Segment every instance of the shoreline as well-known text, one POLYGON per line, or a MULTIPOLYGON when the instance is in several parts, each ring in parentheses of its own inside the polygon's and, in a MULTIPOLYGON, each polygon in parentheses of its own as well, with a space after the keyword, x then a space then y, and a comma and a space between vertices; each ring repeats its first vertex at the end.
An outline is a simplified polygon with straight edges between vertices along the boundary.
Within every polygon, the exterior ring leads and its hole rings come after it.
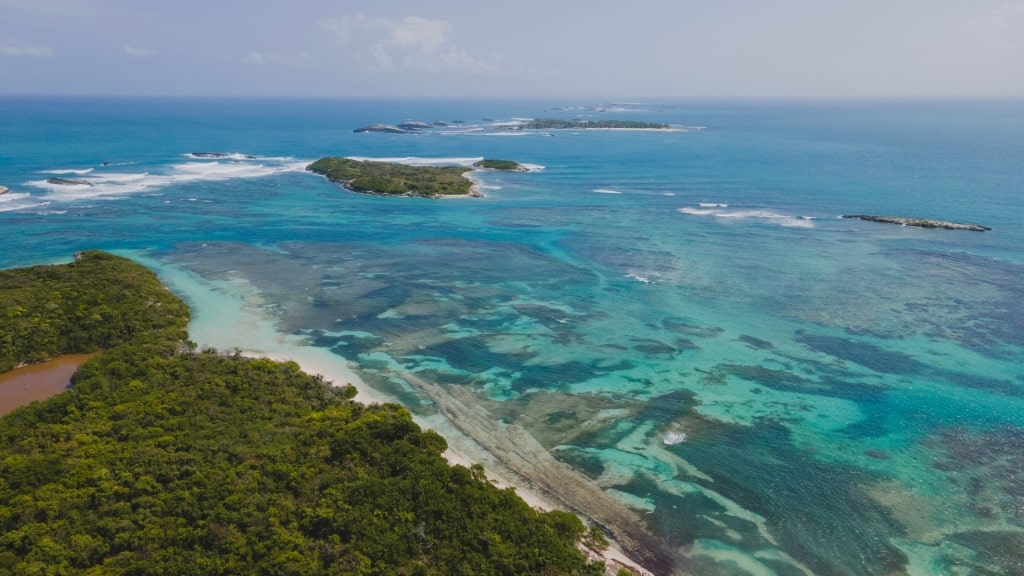
MULTIPOLYGON (((247 357, 296 362, 305 373, 320 376, 334 385, 352 384, 358 392, 354 400, 365 404, 402 403, 387 394, 374 389, 361 379, 351 366, 351 362, 327 349, 309 346, 302 337, 277 333, 274 320, 262 311, 263 304, 254 287, 244 280, 211 282, 177 266, 164 264, 140 252, 126 250, 123 255, 143 264, 157 272, 162 282, 187 302, 192 312, 188 335, 201 348, 209 347, 225 352, 235 350, 247 357)), ((449 448, 441 455, 452 465, 471 466, 475 463, 482 464, 489 479, 501 488, 513 488, 517 495, 533 507, 545 510, 559 509, 571 511, 581 516, 587 524, 612 525, 617 515, 631 513, 624 504, 615 504, 608 495, 594 493, 581 485, 572 485, 576 475, 569 477, 544 450, 546 473, 535 479, 524 468, 529 468, 528 455, 535 449, 520 430, 511 437, 512 445, 498 452, 524 461, 524 466, 510 466, 496 455, 494 442, 466 432, 459 409, 465 404, 445 393, 441 386, 424 382, 409 374, 400 374, 403 378, 415 381, 418 388, 436 401, 443 398, 438 414, 426 417, 414 415, 414 421, 423 428, 434 430, 445 438, 449 448), (561 494, 556 487, 567 480, 571 482, 561 494), (584 502, 596 505, 599 511, 587 510, 584 502), (560 469, 552 474, 552 465, 560 469)), ((609 548, 594 557, 604 561, 612 574, 620 567, 631 569, 635 574, 650 575, 655 574, 629 555, 617 537, 609 537, 609 548)), ((474 429, 493 424, 486 416, 476 414, 474 429)), ((497 443, 508 442, 507 437, 497 443)))

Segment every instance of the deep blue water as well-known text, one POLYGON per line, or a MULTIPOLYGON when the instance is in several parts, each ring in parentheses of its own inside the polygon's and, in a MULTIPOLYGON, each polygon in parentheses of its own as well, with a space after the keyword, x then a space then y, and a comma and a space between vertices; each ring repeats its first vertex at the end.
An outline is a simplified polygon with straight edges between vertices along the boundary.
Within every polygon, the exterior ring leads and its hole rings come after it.
MULTIPOLYGON (((704 574, 1024 574, 1024 170, 1024 103, 1003 101, 799 102, 646 102, 604 112, 575 107, 593 102, 153 100, 0 98, 0 183, 12 189, 0 198, 0 268, 68 260, 77 249, 101 248, 139 257, 169 279, 184 270, 241 299, 252 297, 278 328, 357 363, 364 382, 398 398, 423 419, 444 417, 446 396, 425 394, 416 381, 434 382, 464 402, 471 398, 494 419, 496 432, 516 426, 601 495, 630 507, 662 566, 704 574), (534 165, 530 173, 477 173, 487 198, 438 201, 355 195, 302 170, 309 161, 328 155, 465 163, 481 157, 507 158, 534 165), (668 122, 682 128, 668 132, 604 131, 509 132, 494 125, 522 117, 578 117, 668 122), (848 213, 918 216, 991 226, 985 233, 899 227, 837 218, 848 213), (449 122, 424 134, 354 134, 359 126, 410 120, 449 122), (50 176, 86 179, 92 186, 47 184, 50 176), (215 160, 188 155, 210 151, 236 154, 215 160), (672 432, 685 433, 685 442, 664 444, 672 432)), ((169 282, 199 307, 201 297, 169 282)))

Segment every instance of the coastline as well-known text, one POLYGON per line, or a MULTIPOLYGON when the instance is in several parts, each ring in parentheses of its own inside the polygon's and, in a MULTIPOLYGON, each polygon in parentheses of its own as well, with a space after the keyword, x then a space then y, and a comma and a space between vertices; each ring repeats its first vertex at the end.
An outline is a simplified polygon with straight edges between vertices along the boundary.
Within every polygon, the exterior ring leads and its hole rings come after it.
MULTIPOLYGON (((277 333, 274 321, 261 308, 263 303, 253 287, 243 280, 216 282, 208 281, 191 272, 164 264, 135 250, 119 253, 155 270, 163 283, 188 303, 193 314, 188 328, 190 337, 201 348, 212 348, 223 351, 235 350, 243 356, 295 362, 306 373, 320 376, 334 385, 351 384, 357 388, 356 401, 366 404, 381 403, 401 403, 396 399, 370 387, 354 371, 349 361, 325 349, 307 345, 302 337, 277 333)), ((626 505, 615 506, 607 495, 594 501, 578 495, 583 489, 567 485, 565 493, 559 494, 557 480, 567 480, 563 470, 553 475, 549 472, 539 478, 532 478, 519 467, 511 468, 496 456, 492 441, 486 445, 465 430, 458 419, 467 415, 453 411, 453 405, 465 405, 456 399, 444 402, 445 409, 431 417, 414 416, 414 420, 422 427, 435 430, 446 439, 449 448, 442 454, 450 464, 469 467, 476 463, 482 464, 489 479, 500 488, 513 488, 517 495, 533 507, 544 510, 565 509, 578 514, 587 521, 609 526, 609 517, 630 512, 626 505), (600 509, 596 511, 587 510, 581 502, 593 501, 600 509)), ((594 557, 605 562, 610 574, 622 566, 640 575, 655 575, 624 550, 631 548, 613 538, 609 538, 609 548, 594 557)), ((511 438, 512 445, 506 453, 526 461, 533 451, 523 441, 523 433, 509 435, 505 429, 494 433, 511 438)), ((437 385, 423 382, 411 375, 403 374, 407 379, 414 380, 436 401, 442 395, 452 399, 437 385)), ((479 413, 475 419, 480 425, 494 423, 479 413)), ((555 461, 549 455, 544 464, 549 468, 555 461)), ((473 406, 464 406, 470 412, 473 406)))

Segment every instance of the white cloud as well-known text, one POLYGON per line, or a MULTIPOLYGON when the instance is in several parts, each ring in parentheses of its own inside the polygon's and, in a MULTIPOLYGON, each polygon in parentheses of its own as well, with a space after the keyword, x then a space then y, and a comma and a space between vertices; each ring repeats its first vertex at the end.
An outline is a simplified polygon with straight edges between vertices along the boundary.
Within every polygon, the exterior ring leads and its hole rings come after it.
MULTIPOLYGON (((463 70, 476 73, 497 73, 498 69, 496 65, 488 61, 475 58, 462 49, 451 47, 450 49, 439 55, 440 62, 449 69, 454 70, 463 70)), ((497 55, 492 55, 492 61, 497 61, 501 57, 497 55)))
POLYGON ((333 33, 337 42, 343 44, 350 41, 354 33, 389 31, 396 25, 392 21, 382 19, 370 18, 361 13, 340 18, 331 17, 319 19, 318 23, 320 27, 333 33))
MULTIPOLYGON (((323 18, 318 21, 318 25, 322 28, 333 33, 338 43, 345 43, 349 41, 352 27, 352 17, 337 18, 331 17, 323 18)), ((361 14, 356 16, 362 16, 361 14)))
POLYGON ((394 66, 394 60, 393 58, 382 45, 378 44, 372 48, 372 53, 373 67, 378 70, 391 70, 394 66))
POLYGON ((393 28, 389 35, 390 44, 399 47, 407 47, 427 51, 434 51, 448 42, 447 34, 452 30, 452 26, 445 20, 430 20, 418 17, 407 17, 393 28))
POLYGON ((497 73, 500 58, 496 55, 486 58, 478 58, 465 48, 457 45, 453 42, 454 28, 447 20, 410 16, 399 21, 368 17, 364 14, 358 13, 352 16, 324 18, 318 21, 319 27, 333 34, 337 43, 356 47, 352 55, 373 71, 389 71, 399 67, 408 70, 433 72, 442 71, 453 71, 471 73, 497 73), (359 53, 363 46, 369 47, 369 53, 359 53))
POLYGON ((152 50, 134 47, 129 45, 125 45, 124 50, 125 54, 132 56, 138 56, 143 57, 156 55, 158 53, 152 50))
POLYGON ((979 43, 995 46, 1019 46, 1024 35, 1024 2, 1015 4, 1003 4, 976 18, 968 21, 964 24, 963 32, 965 36, 979 43))
POLYGON ((250 51, 242 60, 243 63, 255 65, 266 65, 270 64, 274 65, 295 66, 306 66, 312 63, 313 57, 309 52, 303 51, 295 55, 284 55, 276 53, 265 54, 258 51, 250 51))
POLYGON ((266 59, 260 52, 254 51, 250 51, 243 59, 243 63, 258 65, 262 65, 266 64, 266 59))
POLYGON ((0 47, 0 54, 7 56, 47 57, 52 55, 52 48, 45 46, 36 46, 20 45, 16 46, 8 45, 0 47))

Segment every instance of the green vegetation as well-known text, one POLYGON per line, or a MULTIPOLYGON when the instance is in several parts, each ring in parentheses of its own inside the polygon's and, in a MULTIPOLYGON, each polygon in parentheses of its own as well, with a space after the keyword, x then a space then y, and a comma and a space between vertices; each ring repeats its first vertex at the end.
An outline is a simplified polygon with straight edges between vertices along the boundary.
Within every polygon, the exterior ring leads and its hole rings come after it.
POLYGON ((602 120, 598 121, 584 120, 542 119, 536 119, 522 125, 522 129, 540 129, 544 130, 561 129, 646 129, 650 130, 657 129, 667 129, 671 126, 666 123, 655 123, 619 120, 602 120))
POLYGON ((498 170, 511 171, 527 171, 527 168, 517 162, 509 160, 491 159, 484 159, 473 163, 474 167, 498 170))
MULTIPOLYGON (((108 349, 79 368, 67 393, 22 408, 0 419, 0 575, 15 574, 508 574, 603 574, 603 565, 588 562, 575 546, 583 538, 601 543, 572 513, 534 511, 510 489, 498 489, 487 481, 482 467, 448 466, 441 455, 447 444, 436 432, 420 430, 406 410, 394 404, 366 406, 353 402, 352 386, 336 387, 302 372, 295 363, 228 356, 182 344, 186 307, 165 292, 155 300, 152 274, 140 266, 106 254, 90 252, 71 265, 4 271, 5 294, 17 294, 23 308, 38 298, 43 304, 32 312, 41 324, 66 321, 69 309, 87 318, 112 319, 130 338, 114 338, 100 320, 73 325, 83 346, 108 349), (99 313, 120 295, 135 299, 135 315, 99 313), (98 286, 73 291, 92 294, 69 308, 64 302, 77 282, 98 286)), ((22 346, 25 357, 42 357, 43 351, 22 346)), ((2 323, 0 334, 9 341, 9 322, 2 323)))
POLYGON ((132 342, 140 345, 144 341, 183 341, 187 338, 188 308, 165 288, 151 271, 126 259, 100 252, 81 252, 71 264, 0 271, 0 374, 24 363, 36 363, 64 354, 93 352, 132 342))
POLYGON ((377 194, 433 197, 460 195, 468 195, 473 193, 472 182, 463 175, 472 170, 466 167, 450 166, 439 167, 427 166, 411 166, 394 163, 370 161, 359 161, 338 157, 324 157, 309 165, 306 170, 323 175, 333 182, 341 183, 345 188, 357 192, 377 194))

